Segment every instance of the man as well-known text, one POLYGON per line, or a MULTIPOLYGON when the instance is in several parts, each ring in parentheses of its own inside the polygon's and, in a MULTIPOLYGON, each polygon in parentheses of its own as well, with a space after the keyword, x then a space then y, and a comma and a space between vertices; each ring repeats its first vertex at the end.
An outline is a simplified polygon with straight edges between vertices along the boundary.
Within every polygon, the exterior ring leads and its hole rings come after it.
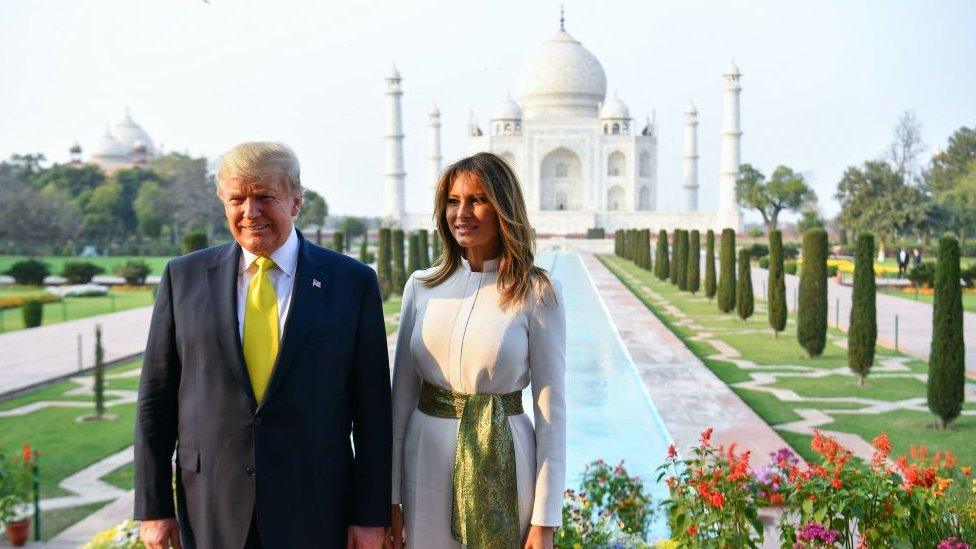
POLYGON ((897 258, 897 262, 899 269, 899 273, 898 277, 901 278, 907 274, 909 262, 909 255, 906 249, 902 247, 899 251, 897 258))
POLYGON ((218 192, 235 242, 195 252, 171 261, 162 275, 152 319, 140 384, 135 433, 135 518, 142 520, 140 535, 149 548, 182 547, 219 548, 367 548, 380 547, 390 518, 391 420, 388 357, 381 300, 376 277, 370 267, 306 241, 292 225, 303 204, 298 162, 290 148, 278 143, 242 143, 222 156, 217 175, 218 192), (176 451, 175 484, 171 466, 176 451))

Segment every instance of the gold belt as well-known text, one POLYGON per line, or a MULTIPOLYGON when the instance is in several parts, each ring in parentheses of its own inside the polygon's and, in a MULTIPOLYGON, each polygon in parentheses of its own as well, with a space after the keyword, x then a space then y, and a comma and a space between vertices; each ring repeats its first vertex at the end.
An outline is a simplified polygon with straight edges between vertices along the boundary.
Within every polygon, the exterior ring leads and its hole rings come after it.
POLYGON ((429 416, 460 419, 453 476, 452 535, 455 540, 472 548, 507 549, 520 546, 520 531, 514 443, 507 416, 523 413, 521 391, 504 394, 467 394, 455 392, 423 381, 421 388, 418 409, 429 416))

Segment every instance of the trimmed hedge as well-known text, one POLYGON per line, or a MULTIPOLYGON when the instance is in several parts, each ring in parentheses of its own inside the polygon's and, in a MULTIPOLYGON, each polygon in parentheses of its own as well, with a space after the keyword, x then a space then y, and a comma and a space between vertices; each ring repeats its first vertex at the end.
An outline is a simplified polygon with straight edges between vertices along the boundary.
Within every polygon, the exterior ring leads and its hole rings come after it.
POLYGON ((672 234, 672 242, 671 257, 669 273, 669 279, 672 285, 677 285, 679 273, 684 274, 681 270, 680 253, 680 239, 681 229, 675 229, 672 234))
POLYGON ((688 231, 683 229, 679 232, 678 250, 679 268, 677 273, 678 283, 678 288, 683 291, 688 289, 688 272, 689 254, 690 248, 688 231))
POLYGON ((440 262, 442 254, 443 244, 442 240, 438 231, 434 230, 430 236, 432 252, 432 265, 440 262))
POLYGON ((963 333, 963 313, 960 280, 960 255, 959 244, 955 237, 947 235, 939 240, 939 257, 934 289, 933 336, 931 344, 927 390, 928 408, 939 418, 940 426, 945 428, 960 415, 964 401, 965 375, 965 345, 963 333))
POLYGON ((431 266, 431 261, 429 245, 429 233, 427 229, 421 229, 418 231, 419 247, 420 254, 419 259, 419 269, 425 269, 431 266))
POLYGON ((15 262, 6 273, 14 278, 17 284, 39 286, 43 285, 43 281, 50 273, 50 269, 47 263, 37 260, 31 259, 15 262))
POLYGON ((131 260, 117 267, 115 273, 119 276, 124 277, 128 285, 141 285, 145 283, 145 279, 151 273, 151 268, 148 263, 142 260, 131 260))
POLYGON ((706 248, 705 271, 705 277, 704 290, 706 297, 710 300, 715 296, 717 288, 715 266, 715 234, 713 230, 709 229, 706 235, 706 248))
POLYGON ((691 231, 690 235, 687 268, 687 289, 694 295, 700 289, 700 233, 697 229, 691 231))
POLYGON ((804 234, 803 243, 803 268, 800 275, 799 290, 799 301, 797 315, 797 335, 799 343, 807 352, 807 357, 811 358, 822 354, 826 343, 828 305, 827 300, 827 259, 828 251, 827 233, 822 229, 811 229, 804 234))
POLYGON ((736 297, 737 301, 736 308, 738 316, 743 320, 746 320, 754 314, 754 301, 753 288, 751 280, 751 257, 748 249, 743 249, 738 251, 738 267, 736 297))
POLYGON ((62 269, 61 276, 65 277, 69 284, 86 284, 90 282, 95 275, 105 272, 103 268, 93 263, 81 261, 70 261, 65 263, 62 269))
POLYGON ((369 264, 373 262, 373 256, 369 253, 368 248, 368 234, 364 233, 361 239, 359 251, 359 259, 362 263, 369 264))
POLYGON ((662 228, 659 232, 657 244, 657 277, 662 281, 669 278, 670 274, 670 259, 668 247, 668 238, 667 231, 662 228))
POLYGON ((204 249, 208 247, 208 240, 206 232, 194 231, 196 232, 190 232, 184 235, 182 239, 182 249, 184 255, 198 250, 204 249))
POLYGON ((381 293, 384 300, 390 297, 393 291, 394 283, 392 273, 392 231, 388 228, 381 228, 379 231, 379 243, 377 263, 377 271, 381 293))
POLYGON ((615 241, 614 248, 614 254, 618 257, 623 257, 623 231, 619 229, 615 231, 614 237, 615 241))
POLYGON ((21 306, 24 325, 27 328, 37 327, 41 325, 43 316, 43 304, 40 300, 32 299, 26 299, 21 306))
POLYGON ((863 386, 865 378, 873 364, 877 337, 876 293, 874 263, 875 241, 871 233, 859 233, 857 238, 853 284, 852 306, 848 334, 848 360, 850 369, 859 376, 859 384, 863 386))
POLYGON ((770 247, 770 254, 768 258, 768 269, 767 302, 769 326, 774 330, 774 337, 778 337, 778 333, 784 331, 787 322, 788 310, 786 296, 783 255, 782 234, 780 230, 772 230, 769 235, 770 247))
POLYGON ((735 255, 735 232, 732 228, 727 228, 722 231, 720 257, 720 266, 719 279, 717 293, 718 296, 717 301, 719 310, 726 313, 730 312, 734 309, 736 304, 735 255))
POLYGON ((406 237, 403 229, 394 229, 391 234, 392 242, 392 270, 393 292, 397 294, 401 294, 406 284, 408 273, 406 272, 404 242, 406 237))

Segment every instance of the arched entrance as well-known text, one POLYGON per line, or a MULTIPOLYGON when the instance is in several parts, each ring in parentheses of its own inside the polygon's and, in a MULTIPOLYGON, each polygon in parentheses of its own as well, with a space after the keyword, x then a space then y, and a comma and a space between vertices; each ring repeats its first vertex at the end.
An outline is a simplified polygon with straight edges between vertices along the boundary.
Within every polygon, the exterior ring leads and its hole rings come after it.
POLYGON ((561 147, 552 151, 543 157, 540 167, 540 210, 581 210, 583 205, 582 180, 582 163, 578 155, 566 148, 561 147))

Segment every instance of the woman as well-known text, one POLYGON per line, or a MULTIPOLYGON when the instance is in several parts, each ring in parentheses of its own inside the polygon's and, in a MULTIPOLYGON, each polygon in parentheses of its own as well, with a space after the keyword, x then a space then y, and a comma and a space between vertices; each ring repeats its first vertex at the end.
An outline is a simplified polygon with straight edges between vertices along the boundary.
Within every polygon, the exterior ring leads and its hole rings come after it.
POLYGON ((503 159, 490 153, 479 153, 449 166, 438 183, 435 200, 436 227, 445 245, 443 256, 435 267, 412 274, 404 289, 394 369, 393 394, 393 547, 399 547, 405 530, 407 548, 428 549, 467 547, 551 549, 553 528, 560 525, 565 472, 565 314, 558 285, 554 285, 543 269, 534 266, 532 232, 517 177, 503 159), (521 392, 531 383, 535 427, 521 408, 521 392))

